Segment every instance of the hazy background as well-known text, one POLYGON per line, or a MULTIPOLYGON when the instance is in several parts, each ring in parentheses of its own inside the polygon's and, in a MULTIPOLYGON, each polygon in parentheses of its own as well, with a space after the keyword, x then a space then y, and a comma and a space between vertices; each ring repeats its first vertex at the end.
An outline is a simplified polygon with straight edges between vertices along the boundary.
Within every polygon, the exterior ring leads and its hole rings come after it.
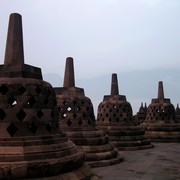
POLYGON ((70 56, 74 58, 74 62, 76 82, 76 86, 84 88, 86 96, 90 97, 94 105, 95 115, 98 105, 102 100, 104 95, 110 93, 111 73, 117 73, 118 77, 120 94, 126 95, 127 100, 132 104, 134 115, 138 110, 141 102, 145 102, 150 103, 152 98, 157 97, 157 93, 158 81, 163 81, 164 87, 165 97, 170 98, 174 105, 180 102, 180 81, 179 77, 180 73, 180 0, 23 0, 0 0, 0 63, 3 63, 8 23, 10 13, 16 12, 21 14, 23 19, 24 48, 25 56, 25 63, 40 67, 42 69, 44 80, 48 81, 54 86, 62 86, 64 73, 65 59, 70 56))

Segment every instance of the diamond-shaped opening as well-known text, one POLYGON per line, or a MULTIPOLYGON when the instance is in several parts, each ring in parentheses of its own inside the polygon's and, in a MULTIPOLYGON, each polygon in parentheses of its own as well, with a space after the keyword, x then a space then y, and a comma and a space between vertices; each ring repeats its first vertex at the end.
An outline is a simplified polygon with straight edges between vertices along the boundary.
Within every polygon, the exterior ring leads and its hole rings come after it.
POLYGON ((84 104, 84 101, 82 101, 82 104, 84 104))
POLYGON ((111 120, 113 119, 109 118, 109 122, 113 121, 111 120))
POLYGON ((62 111, 62 107, 59 107, 57 108, 59 112, 62 111))
POLYGON ((82 120, 79 120, 78 123, 79 126, 82 126, 83 122, 82 120))
POLYGON ((36 88, 37 95, 38 94, 40 94, 42 90, 41 89, 38 85, 36 88))
POLYGON ((70 112, 72 109, 71 107, 68 107, 67 110, 68 111, 70 112))
POLYGON ((37 127, 34 123, 33 121, 29 127, 30 131, 34 134, 35 134, 38 128, 37 127))
POLYGON ((73 115, 74 120, 77 116, 77 114, 75 112, 73 115))
POLYGON ((67 123, 68 126, 71 126, 72 124, 71 120, 68 120, 67 123))
POLYGON ((63 113, 62 116, 64 118, 66 118, 67 114, 65 113, 63 113))
POLYGON ((117 115, 114 113, 113 116, 114 117, 117 115))
POLYGON ((37 113, 37 115, 39 119, 43 117, 42 116, 45 114, 41 111, 43 110, 39 110, 37 113))
POLYGON ((54 118, 55 114, 53 110, 51 112, 51 117, 54 118))
POLYGON ((21 94, 22 95, 26 90, 27 89, 23 86, 21 86, 18 90, 21 94))
POLYGON ((17 103, 16 98, 15 100, 14 96, 11 96, 8 100, 9 105, 12 107, 14 107, 17 103))
POLYGON ((86 116, 85 112, 84 114, 83 112, 82 117, 85 118, 86 116))
POLYGON ((35 98, 33 97, 35 96, 31 96, 27 103, 29 105, 32 107, 36 102, 35 98))
POLYGON ((112 109, 109 109, 109 112, 112 112, 112 109))
POLYGON ((22 121, 23 121, 23 120, 26 116, 26 112, 22 109, 16 114, 18 115, 16 115, 19 120, 22 121))
POLYGON ((46 126, 46 130, 50 133, 52 130, 52 126, 49 122, 46 126))
POLYGON ((73 101, 74 106, 77 102, 75 101, 73 101))
POLYGON ((44 104, 47 105, 49 101, 47 96, 44 101, 44 104))
POLYGON ((79 107, 78 106, 76 110, 79 111, 82 109, 79 107))
POLYGON ((116 118, 116 122, 119 122, 119 120, 120 119, 116 118))
POLYGON ((6 114, 2 108, 0 108, 0 119, 3 120, 6 116, 6 114))
POLYGON ((7 127, 6 131, 7 130, 11 137, 13 137, 16 132, 17 132, 18 128, 12 123, 7 127))
POLYGON ((86 111, 89 111, 90 108, 88 107, 86 107, 86 111))
POLYGON ((0 86, 0 90, 1 94, 5 95, 5 93, 6 95, 9 90, 7 86, 3 84, 4 85, 0 86))
POLYGON ((90 125, 91 125, 91 121, 89 119, 87 123, 90 125))
POLYGON ((62 104, 67 105, 67 102, 65 101, 62 102, 64 103, 62 104))
POLYGON ((110 115, 107 113, 104 115, 107 117, 110 115))

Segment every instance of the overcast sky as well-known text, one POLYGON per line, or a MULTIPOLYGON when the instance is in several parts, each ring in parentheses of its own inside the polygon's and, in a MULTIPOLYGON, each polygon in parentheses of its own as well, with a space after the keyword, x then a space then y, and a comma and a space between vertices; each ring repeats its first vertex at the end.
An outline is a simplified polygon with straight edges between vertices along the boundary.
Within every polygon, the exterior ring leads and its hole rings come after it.
MULTIPOLYGON (((64 66, 66 57, 70 56, 74 58, 76 79, 92 78, 106 75, 110 75, 115 72, 119 73, 146 70, 151 70, 159 68, 166 69, 180 68, 180 0, 0 0, 0 63, 3 63, 8 23, 10 13, 16 12, 22 14, 23 24, 25 63, 40 67, 43 73, 53 73, 57 74, 62 78, 64 74, 64 66)), ((107 92, 111 91, 108 88, 107 92)))

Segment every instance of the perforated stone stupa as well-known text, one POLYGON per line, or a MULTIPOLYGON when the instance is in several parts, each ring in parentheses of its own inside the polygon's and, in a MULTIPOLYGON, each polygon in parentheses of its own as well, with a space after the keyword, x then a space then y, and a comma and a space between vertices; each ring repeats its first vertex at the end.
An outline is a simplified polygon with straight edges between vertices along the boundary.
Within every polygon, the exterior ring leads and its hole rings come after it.
POLYGON ((84 150, 87 154, 85 159, 87 163, 93 167, 104 166, 113 164, 118 163, 122 160, 122 156, 119 154, 117 149, 113 145, 109 143, 109 138, 105 135, 103 131, 96 127, 93 106, 91 100, 87 97, 86 97, 84 93, 84 89, 75 87, 73 59, 69 57, 66 60, 65 74, 64 79, 64 83, 63 87, 55 88, 56 95, 57 99, 60 118, 60 126, 63 131, 67 134, 68 138, 72 140, 75 144, 84 150))
POLYGON ((152 99, 151 103, 148 107, 146 119, 142 125, 142 126, 146 128, 146 134, 152 141, 167 142, 175 142, 180 141, 180 124, 175 118, 175 109, 173 105, 170 100, 171 99, 165 98, 164 99, 164 95, 163 82, 161 81, 159 82, 158 91, 158 96, 156 99, 152 99))
POLYGON ((125 96, 123 95, 119 95, 118 85, 117 74, 113 73, 115 74, 112 74, 111 95, 108 95, 104 96, 103 102, 100 103, 98 107, 97 124, 97 125, 105 131, 110 137, 110 141, 120 150, 131 150, 142 149, 151 148, 152 146, 149 140, 144 136, 145 132, 144 129, 139 126, 138 127, 134 121, 134 119, 132 113, 132 109, 131 104, 127 101, 125 96))
POLYGON ((4 64, 0 66, 0 180, 9 179, 41 179, 45 180, 74 179, 90 179, 92 173, 88 165, 83 164, 85 155, 85 153, 78 150, 74 143, 72 141, 68 140, 64 133, 60 132, 58 128, 58 117, 55 92, 50 84, 42 80, 41 69, 23 63, 24 61, 22 28, 22 20, 21 15, 14 13, 10 15, 10 16, 4 64))
POLYGON ((141 105, 139 109, 139 110, 135 116, 135 123, 139 125, 140 124, 144 122, 146 118, 147 112, 147 107, 146 102, 144 106, 143 107, 143 103, 141 103, 141 105))

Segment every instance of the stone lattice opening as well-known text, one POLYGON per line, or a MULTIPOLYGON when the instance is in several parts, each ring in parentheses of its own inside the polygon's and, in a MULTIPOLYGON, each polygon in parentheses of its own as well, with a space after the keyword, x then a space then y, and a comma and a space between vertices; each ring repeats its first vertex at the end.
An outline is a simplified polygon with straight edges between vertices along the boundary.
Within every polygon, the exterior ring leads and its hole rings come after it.
POLYGON ((44 105, 47 105, 49 102, 48 98, 46 97, 44 101, 44 105))
POLYGON ((39 110, 37 113, 38 118, 41 119, 44 114, 42 111, 43 110, 39 110))
POLYGON ((34 123, 35 122, 31 123, 31 125, 29 127, 30 131, 34 134, 35 134, 38 128, 37 127, 34 123))
POLYGON ((8 104, 12 107, 15 107, 13 106, 17 105, 17 101, 16 100, 14 97, 15 96, 11 96, 8 100, 8 104))
POLYGON ((38 94, 40 94, 42 90, 41 89, 38 85, 36 88, 37 95, 38 94))
POLYGON ((26 88, 23 86, 22 86, 17 90, 19 91, 21 95, 25 93, 26 92, 26 88))
POLYGON ((70 112, 72 109, 71 107, 68 107, 67 110, 68 111, 70 112))
POLYGON ((22 109, 16 114, 18 115, 16 115, 19 120, 22 121, 23 121, 26 116, 26 112, 22 109))
POLYGON ((79 120, 78 123, 79 126, 82 126, 83 122, 82 120, 79 120))
POLYGON ((16 132, 17 132, 18 128, 12 123, 7 127, 7 130, 11 137, 13 137, 16 132))
POLYGON ((67 125, 70 127, 72 124, 71 120, 70 119, 67 121, 67 125))
POLYGON ((2 108, 0 108, 0 119, 3 120, 6 116, 6 114, 2 108))
POLYGON ((62 115, 63 118, 66 118, 67 116, 66 112, 65 114, 64 112, 62 115))
POLYGON ((1 94, 6 95, 9 90, 7 86, 3 84, 4 85, 0 86, 0 90, 1 94))
POLYGON ((35 96, 31 96, 31 97, 27 103, 29 105, 32 107, 36 102, 35 98, 33 97, 35 96))
POLYGON ((50 133, 52 130, 52 125, 48 123, 46 126, 46 130, 50 133))
POLYGON ((73 115, 74 120, 75 119, 77 118, 77 114, 75 112, 73 115))

